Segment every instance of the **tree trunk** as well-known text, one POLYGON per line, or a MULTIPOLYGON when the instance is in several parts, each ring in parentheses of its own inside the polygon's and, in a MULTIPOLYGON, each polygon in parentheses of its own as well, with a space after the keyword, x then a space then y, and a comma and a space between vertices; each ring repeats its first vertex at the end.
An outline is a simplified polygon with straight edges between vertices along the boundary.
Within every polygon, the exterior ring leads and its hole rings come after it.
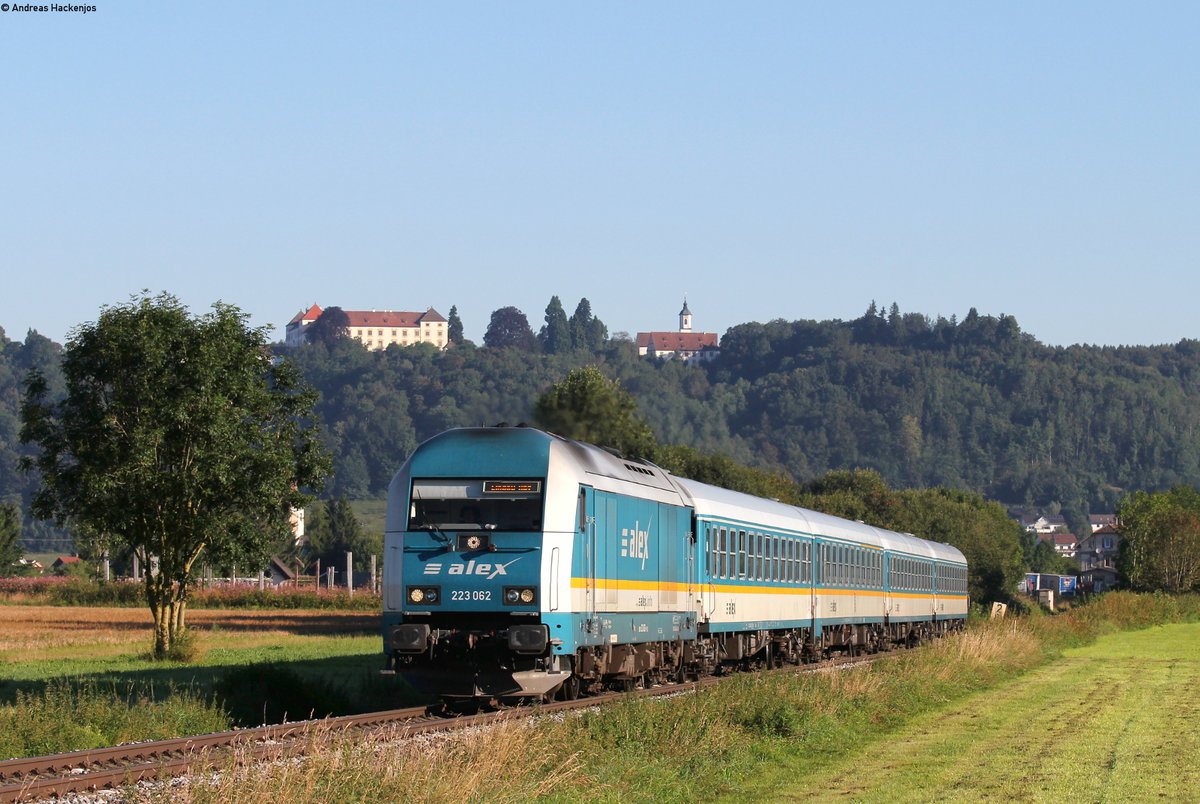
POLYGON ((176 640, 185 633, 186 587, 166 580, 161 573, 157 576, 147 579, 147 595, 154 622, 154 638, 153 655, 155 659, 167 659, 176 640))

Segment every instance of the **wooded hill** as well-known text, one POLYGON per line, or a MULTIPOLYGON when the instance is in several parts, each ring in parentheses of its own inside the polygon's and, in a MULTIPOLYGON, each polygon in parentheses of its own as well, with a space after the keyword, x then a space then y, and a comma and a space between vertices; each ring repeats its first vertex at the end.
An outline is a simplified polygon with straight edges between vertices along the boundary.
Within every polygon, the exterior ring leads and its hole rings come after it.
MULTIPOLYGON (((720 452, 739 462, 781 472, 802 484, 833 469, 874 468, 892 488, 949 487, 974 491, 1010 505, 1027 505, 1065 514, 1070 522, 1087 513, 1109 512, 1128 491, 1164 489, 1179 483, 1200 484, 1200 341, 1139 347, 1047 346, 1021 330, 1013 317, 969 314, 961 321, 879 310, 874 305, 854 321, 778 321, 733 326, 721 340, 721 357, 704 366, 639 358, 634 343, 624 339, 607 340, 601 348, 549 351, 538 338, 522 347, 477 347, 467 342, 441 352, 426 344, 370 352, 351 338, 278 351, 293 360, 322 395, 318 409, 337 468, 326 494, 363 498, 383 494, 394 471, 419 442, 449 427, 530 421, 537 397, 577 366, 595 365, 637 398, 640 413, 661 443, 687 445, 702 453, 720 452)), ((15 473, 20 377, 30 365, 48 365, 57 352, 35 334, 22 345, 0 337, 0 499, 26 496, 27 480, 15 473)))

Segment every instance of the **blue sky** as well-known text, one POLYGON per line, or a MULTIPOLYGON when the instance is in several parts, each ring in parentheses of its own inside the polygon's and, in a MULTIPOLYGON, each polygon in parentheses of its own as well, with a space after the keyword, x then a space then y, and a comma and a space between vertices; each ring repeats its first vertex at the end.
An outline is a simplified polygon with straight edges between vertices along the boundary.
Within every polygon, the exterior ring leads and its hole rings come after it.
POLYGON ((537 329, 551 294, 560 296, 569 313, 583 296, 613 332, 673 328, 685 292, 698 329, 717 332, 753 320, 855 318, 873 301, 931 315, 1009 314, 1045 343, 1168 343, 1200 335, 1195 316, 1200 248, 1200 53, 1196 4, 1018 3, 485 3, 144 3, 91 0, 94 13, 0 12, 0 268, 0 326, 17 339, 30 327, 61 341, 71 327, 144 288, 172 292, 198 312, 217 299, 239 305, 260 325, 279 326, 311 302, 353 309, 460 309, 468 337, 479 341, 494 308, 517 305, 537 329))

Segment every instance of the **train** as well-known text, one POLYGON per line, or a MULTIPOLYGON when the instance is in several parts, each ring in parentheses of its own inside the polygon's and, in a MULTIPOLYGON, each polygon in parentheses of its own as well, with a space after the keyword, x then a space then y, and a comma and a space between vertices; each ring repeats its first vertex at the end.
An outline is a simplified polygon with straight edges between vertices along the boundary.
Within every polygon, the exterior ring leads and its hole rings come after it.
POLYGON ((961 628, 968 613, 967 560, 955 547, 675 476, 650 462, 525 426, 454 428, 421 443, 395 475, 388 490, 383 585, 384 673, 400 675, 420 691, 449 700, 571 699, 609 689, 631 689, 733 671, 817 660, 834 652, 868 653, 920 641, 961 628))

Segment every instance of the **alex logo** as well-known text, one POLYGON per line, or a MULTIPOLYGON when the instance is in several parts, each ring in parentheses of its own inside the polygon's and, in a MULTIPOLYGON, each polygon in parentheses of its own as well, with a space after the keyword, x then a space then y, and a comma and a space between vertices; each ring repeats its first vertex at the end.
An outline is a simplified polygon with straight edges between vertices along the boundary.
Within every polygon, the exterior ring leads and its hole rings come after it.
MULTIPOLYGON (((478 563, 474 560, 469 560, 466 564, 458 563, 449 564, 446 570, 446 575, 464 575, 483 576, 489 580, 501 575, 507 575, 507 567, 520 560, 519 557, 503 564, 485 563, 478 563)), ((423 571, 423 575, 437 575, 442 573, 444 565, 439 562, 431 562, 426 564, 423 571)))
POLYGON ((641 569, 645 569, 646 561, 649 557, 648 541, 649 537, 649 530, 640 530, 640 522, 635 522, 634 529, 623 528, 621 534, 621 557, 641 558, 641 569))

